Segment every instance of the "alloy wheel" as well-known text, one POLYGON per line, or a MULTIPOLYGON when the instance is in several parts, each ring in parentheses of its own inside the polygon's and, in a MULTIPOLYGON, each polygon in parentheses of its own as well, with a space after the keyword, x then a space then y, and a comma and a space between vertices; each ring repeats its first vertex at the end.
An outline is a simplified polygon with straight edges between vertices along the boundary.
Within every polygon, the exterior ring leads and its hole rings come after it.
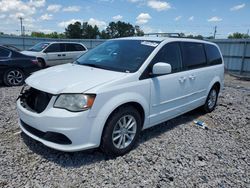
POLYGON ((22 71, 21 73, 19 70, 13 70, 11 71, 7 74, 7 80, 10 85, 18 85, 22 83, 24 78, 23 77, 22 71))
POLYGON ((112 139, 114 146, 118 149, 123 149, 130 145, 132 142, 136 134, 137 128, 137 123, 135 119, 132 115, 125 115, 118 120, 114 128, 112 135, 112 139))
POLYGON ((208 108, 211 109, 215 106, 217 97, 217 91, 214 89, 212 89, 209 95, 208 102, 208 108))

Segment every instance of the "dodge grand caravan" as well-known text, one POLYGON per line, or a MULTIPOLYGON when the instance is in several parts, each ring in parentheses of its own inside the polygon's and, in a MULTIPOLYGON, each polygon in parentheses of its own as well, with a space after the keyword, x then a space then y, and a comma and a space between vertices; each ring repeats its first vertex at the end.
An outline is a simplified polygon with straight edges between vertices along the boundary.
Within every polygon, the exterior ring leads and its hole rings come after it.
POLYGON ((26 85, 23 89, 17 102, 20 127, 24 133, 47 146, 58 150, 71 152, 99 147, 108 155, 121 155, 131 150, 135 144, 141 130, 148 128, 175 117, 201 106, 207 112, 213 111, 216 105, 218 94, 223 86, 224 70, 222 55, 217 45, 210 42, 190 39, 174 38, 140 37, 132 37, 109 40, 78 58, 74 63, 62 65, 37 72, 26 79, 26 85))

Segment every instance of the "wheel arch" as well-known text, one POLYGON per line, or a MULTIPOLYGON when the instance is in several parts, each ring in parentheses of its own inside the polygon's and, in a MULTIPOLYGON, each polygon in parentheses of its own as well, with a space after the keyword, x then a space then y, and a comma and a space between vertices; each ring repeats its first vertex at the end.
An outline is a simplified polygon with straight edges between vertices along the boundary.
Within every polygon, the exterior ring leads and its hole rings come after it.
POLYGON ((143 107, 140 103, 132 101, 130 102, 128 102, 121 104, 114 109, 113 110, 109 115, 105 122, 104 127, 105 127, 107 122, 114 113, 121 108, 127 106, 131 106, 136 109, 139 113, 142 121, 142 126, 144 125, 145 117, 145 112, 143 107))
POLYGON ((42 57, 38 56, 37 59, 38 61, 39 59, 43 61, 41 62, 43 62, 45 67, 47 66, 45 59, 42 57))
POLYGON ((221 79, 219 77, 215 77, 210 83, 207 91, 207 96, 209 92, 213 87, 216 87, 218 90, 217 89, 218 93, 221 91, 223 85, 221 79))
POLYGON ((136 109, 138 110, 142 118, 142 130, 149 123, 149 119, 147 117, 149 113, 149 106, 147 100, 142 96, 137 93, 131 92, 127 92, 125 93, 120 93, 120 94, 108 99, 105 103, 101 102, 99 101, 102 101, 107 98, 106 97, 102 98, 98 101, 96 101, 97 106, 93 106, 88 116, 90 118, 94 118, 94 122, 93 123, 94 127, 92 132, 90 133, 91 137, 98 146, 101 142, 102 135, 108 120, 116 110, 126 105, 131 105, 136 109))

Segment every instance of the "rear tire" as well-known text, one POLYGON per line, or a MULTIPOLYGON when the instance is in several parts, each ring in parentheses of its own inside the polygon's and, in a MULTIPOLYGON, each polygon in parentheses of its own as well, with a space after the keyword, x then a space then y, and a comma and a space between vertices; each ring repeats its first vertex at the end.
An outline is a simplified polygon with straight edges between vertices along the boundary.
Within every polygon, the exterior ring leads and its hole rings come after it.
POLYGON ((206 113, 210 113, 211 112, 215 109, 217 102, 218 94, 219 92, 217 88, 215 87, 213 87, 210 91, 206 100, 206 102, 203 107, 203 108, 206 113))
POLYGON ((4 77, 3 80, 5 85, 10 86, 18 86, 23 85, 25 79, 25 75, 22 70, 21 70, 17 68, 13 68, 8 70, 4 73, 4 77))
POLYGON ((111 156, 119 156, 129 152, 134 146, 137 140, 142 127, 142 120, 140 114, 136 109, 131 106, 125 106, 118 109, 113 113, 112 113, 110 117, 107 121, 103 132, 101 144, 101 149, 106 155, 111 156))

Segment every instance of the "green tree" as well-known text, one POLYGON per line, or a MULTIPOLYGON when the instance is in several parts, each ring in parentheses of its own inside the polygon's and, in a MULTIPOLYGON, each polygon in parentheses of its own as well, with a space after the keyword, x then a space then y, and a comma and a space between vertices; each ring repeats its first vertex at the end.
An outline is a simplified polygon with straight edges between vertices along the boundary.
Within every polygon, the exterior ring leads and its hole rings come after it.
POLYGON ((66 29, 65 27, 65 32, 66 38, 74 38, 72 39, 82 38, 82 26, 80 22, 76 22, 72 24, 70 24, 68 25, 66 29))
POLYGON ((46 34, 42 32, 37 32, 33 31, 30 36, 34 37, 49 38, 65 38, 65 35, 62 33, 53 32, 51 33, 46 34))
POLYGON ((127 23, 119 21, 117 22, 110 22, 107 28, 106 27, 106 32, 109 36, 109 38, 115 38, 124 37, 133 36, 135 35, 135 31, 134 26, 129 23, 127 23))
POLYGON ((208 36, 207 39, 214 39, 214 36, 208 36))
POLYGON ((250 38, 250 36, 247 34, 237 32, 232 34, 231 34, 227 37, 230 39, 243 39, 250 38))
POLYGON ((135 25, 135 28, 134 26, 136 36, 144 36, 144 33, 142 29, 137 25, 135 25))
POLYGON ((86 22, 84 22, 82 26, 82 38, 89 39, 96 39, 100 34, 99 28, 95 25, 94 27, 90 25, 86 22))
POLYGON ((186 36, 187 38, 198 39, 203 40, 205 38, 201 35, 188 35, 186 36))
POLYGON ((185 37, 185 34, 181 32, 180 34, 179 32, 180 36, 181 37, 185 37))
POLYGON ((59 38, 59 34, 57 32, 53 32, 46 35, 48 36, 46 37, 51 38, 59 38))
POLYGON ((102 32, 100 34, 100 38, 103 39, 110 39, 110 35, 108 34, 106 30, 102 30, 102 32))
POLYGON ((37 32, 33 31, 31 34, 32 37, 38 37, 45 38, 45 36, 46 38, 45 33, 41 32, 37 32))

